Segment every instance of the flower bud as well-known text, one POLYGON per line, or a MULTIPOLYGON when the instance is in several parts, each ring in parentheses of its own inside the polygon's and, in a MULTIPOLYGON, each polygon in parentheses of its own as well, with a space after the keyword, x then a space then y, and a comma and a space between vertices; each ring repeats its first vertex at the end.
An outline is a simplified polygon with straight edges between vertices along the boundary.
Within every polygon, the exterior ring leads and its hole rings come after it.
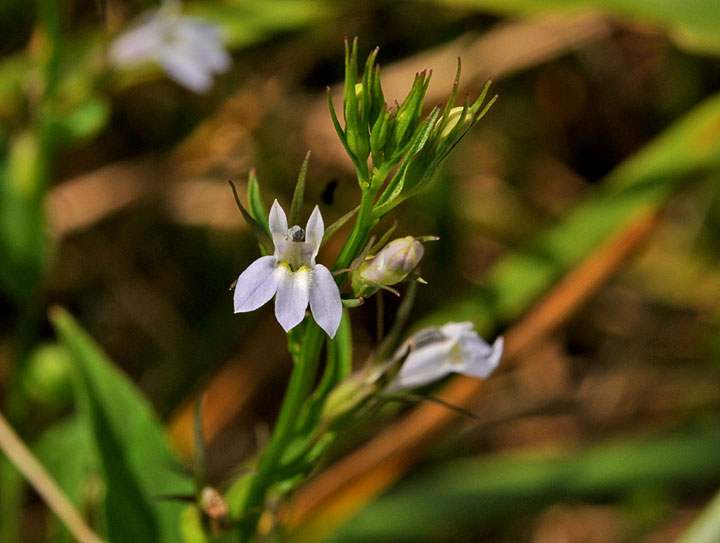
POLYGON ((324 405, 322 413, 322 419, 330 422, 343 420, 345 416, 357 409, 364 402, 372 396, 375 391, 375 387, 367 379, 364 374, 355 374, 338 385, 329 395, 324 405))
POLYGON ((423 245, 412 236, 406 236, 392 241, 376 254, 366 258, 352 275, 352 287, 356 296, 368 296, 377 291, 380 287, 393 285, 403 280, 417 267, 424 253, 423 245))
MULTIPOLYGON (((440 137, 444 138, 448 137, 458 124, 463 115, 463 111, 467 108, 463 107, 454 107, 449 112, 447 118, 447 123, 442 129, 440 137)), ((468 110, 462 122, 462 126, 466 126, 470 124, 474 121, 472 113, 468 110)))

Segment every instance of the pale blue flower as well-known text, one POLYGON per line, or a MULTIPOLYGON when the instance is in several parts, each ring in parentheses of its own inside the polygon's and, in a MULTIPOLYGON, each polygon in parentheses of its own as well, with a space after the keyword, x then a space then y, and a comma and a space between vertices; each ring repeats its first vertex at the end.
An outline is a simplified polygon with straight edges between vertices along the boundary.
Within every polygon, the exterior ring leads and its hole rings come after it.
POLYGON ((492 346, 485 342, 474 330, 471 322, 450 322, 441 327, 432 327, 424 329, 410 337, 396 352, 395 359, 404 361, 399 372, 382 392, 389 394, 419 387, 437 380, 451 373, 457 373, 485 379, 498 366, 503 350, 503 337, 498 337, 492 346))
POLYGON ((251 264, 238 278, 234 294, 234 309, 236 313, 252 311, 260 307, 275 296, 275 316, 286 332, 303 321, 308 304, 316 322, 330 337, 334 337, 342 317, 342 305, 339 290, 331 273, 326 267, 315 262, 324 233, 324 223, 318 207, 314 207, 304 231, 299 225, 289 228, 285 212, 275 199, 269 214, 269 225, 275 249, 273 255, 263 256, 251 264))
POLYGON ((112 44, 109 51, 109 57, 116 65, 131 65, 152 62, 159 64, 169 77, 179 84, 195 92, 206 93, 212 86, 214 74, 226 72, 230 68, 231 58, 223 46, 220 28, 201 19, 180 15, 179 2, 163 2, 159 9, 145 16, 140 23, 117 38, 112 44))

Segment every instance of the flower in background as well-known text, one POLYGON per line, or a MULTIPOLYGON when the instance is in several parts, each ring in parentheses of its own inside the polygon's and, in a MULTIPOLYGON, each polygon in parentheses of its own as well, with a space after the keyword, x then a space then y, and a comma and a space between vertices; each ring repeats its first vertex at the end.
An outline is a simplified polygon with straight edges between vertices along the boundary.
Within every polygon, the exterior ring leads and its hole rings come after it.
POLYGON ((316 322, 330 337, 334 337, 342 317, 342 305, 339 290, 329 270, 315 261, 324 233, 323 220, 317 205, 309 217, 305 230, 298 226, 289 227, 285 213, 275 199, 269 214, 269 227, 273 238, 274 254, 262 257, 253 262, 238 278, 234 294, 234 313, 256 310, 275 296, 275 314, 278 321, 285 330, 289 331, 303 320, 308 304, 316 322))
POLYGON ((214 25, 199 19, 181 15, 179 2, 163 2, 159 9, 145 16, 140 23, 117 38, 110 46, 109 57, 116 65, 129 65, 153 62, 159 64, 169 77, 179 84, 195 92, 204 93, 211 88, 214 74, 225 73, 231 66, 231 57, 223 47, 220 29, 214 25))
POLYGON ((503 337, 498 337, 492 346, 485 342, 474 330, 471 322, 450 322, 441 327, 432 327, 424 329, 410 337, 397 351, 394 358, 398 360, 404 360, 399 372, 388 384, 383 393, 390 394, 422 386, 437 380, 451 373, 458 373, 485 379, 498 366, 503 350, 503 337))

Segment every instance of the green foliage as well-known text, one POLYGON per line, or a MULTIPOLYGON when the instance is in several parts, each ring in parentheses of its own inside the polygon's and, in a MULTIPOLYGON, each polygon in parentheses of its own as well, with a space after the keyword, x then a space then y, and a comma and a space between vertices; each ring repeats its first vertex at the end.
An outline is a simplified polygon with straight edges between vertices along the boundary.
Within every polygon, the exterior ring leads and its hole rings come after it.
POLYGON ((713 543, 720 540, 720 494, 719 492, 690 527, 677 541, 677 543, 713 543))
POLYGON ((603 10, 614 15, 644 22, 651 22, 667 28, 679 44, 700 52, 720 53, 720 35, 717 30, 720 25, 720 4, 712 0, 631 0, 552 0, 548 1, 526 0, 439 0, 444 4, 473 8, 484 11, 494 11, 505 14, 520 15, 551 13, 575 13, 581 10, 603 10))
POLYGON ((106 486, 105 511, 108 538, 111 543, 123 543, 129 541, 140 543, 174 543, 178 541, 178 519, 183 506, 162 497, 192 493, 192 480, 180 473, 178 463, 166 443, 163 429, 147 402, 129 381, 115 368, 98 347, 69 314, 61 309, 57 308, 52 311, 51 318, 60 339, 72 356, 76 375, 76 392, 82 424, 91 431, 95 449, 102 465, 106 486))
POLYGON ((0 286, 9 294, 18 300, 27 303, 28 296, 44 272, 49 258, 49 251, 42 204, 46 181, 44 168, 45 160, 41 143, 36 133, 29 131, 17 135, 12 139, 6 161, 0 163, 2 182, 0 186, 0 248, 4 261, 0 269, 0 286))
POLYGON ((703 483, 710 477, 720 477, 720 458, 716 453, 720 443, 720 432, 716 426, 702 431, 695 431, 650 439, 627 439, 563 453, 543 452, 507 454, 489 458, 473 458, 444 463, 402 484, 369 506, 330 539, 333 541, 351 542, 396 541, 435 541, 453 539, 468 531, 488 532, 502 519, 517 523, 518 519, 554 502, 568 500, 618 499, 644 488, 667 488, 676 490, 703 483))
POLYGON ((271 235, 268 222, 268 214, 263 203, 258 181, 255 170, 254 168, 250 170, 249 175, 247 193, 248 205, 250 214, 258 223, 262 225, 269 238, 271 235))
POLYGON ((475 320, 480 331, 488 331, 499 323, 508 322, 519 317, 542 293, 546 291, 569 269, 616 232, 634 216, 644 210, 655 208, 686 183, 690 177, 708 175, 720 168, 720 94, 707 99, 603 179, 600 191, 565 216, 560 223, 542 233, 522 251, 504 257, 491 268, 474 294, 431 315, 424 324, 441 324, 450 320, 475 320))
MULTIPOLYGON (((33 450, 38 459, 51 475, 78 510, 99 513, 99 501, 105 489, 100 477, 98 462, 92 441, 91 430, 80 417, 73 416, 56 423, 45 431, 34 443, 33 450)), ((58 526, 58 540, 70 542, 74 541, 69 532, 57 521, 53 523, 58 526)))
POLYGON ((273 243, 269 229, 267 229, 247 211, 240 201, 236 188, 233 182, 229 181, 236 204, 244 219, 255 235, 257 239, 263 254, 269 254, 273 252, 273 243))
POLYGON ((250 46, 277 34, 311 27, 331 18, 338 11, 335 3, 325 0, 274 0, 270 2, 259 0, 228 0, 221 2, 188 2, 184 11, 220 25, 229 48, 234 49, 250 46))

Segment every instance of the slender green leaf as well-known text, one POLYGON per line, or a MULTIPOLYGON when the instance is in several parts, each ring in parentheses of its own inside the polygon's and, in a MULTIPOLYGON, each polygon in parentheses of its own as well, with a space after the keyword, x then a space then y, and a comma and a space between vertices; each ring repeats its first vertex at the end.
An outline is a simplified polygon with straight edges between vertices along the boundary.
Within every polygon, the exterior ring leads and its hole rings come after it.
POLYGON ((240 201, 236 188, 233 182, 229 180, 228 182, 232 189, 236 204, 247 224, 249 225, 256 237, 264 254, 268 254, 272 253, 274 249, 272 240, 265 228, 252 217, 244 207, 240 201))
POLYGON ((333 235, 348 221, 360 210, 360 206, 356 206, 356 207, 341 217, 336 221, 326 228, 323 238, 322 243, 324 243, 333 235))
MULTIPOLYGON (((35 442, 32 449, 40 463, 45 467, 67 496, 76 506, 79 511, 90 512, 90 517, 96 517, 100 511, 99 492, 88 492, 96 482, 100 467, 92 443, 91 429, 85 425, 80 417, 74 415, 56 423, 45 431, 35 442)), ((53 541, 74 543, 75 540, 65 526, 53 515, 49 515, 48 522, 55 526, 50 531, 56 531, 53 541)))
POLYGON ((71 354, 76 370, 76 391, 82 423, 91 430, 94 446, 101 461, 106 486, 105 509, 108 539, 112 543, 175 543, 179 541, 178 522, 182 504, 158 500, 161 495, 192 494, 193 486, 190 478, 180 473, 177 461, 166 442, 163 428, 147 402, 126 377, 118 371, 68 312, 55 307, 51 312, 51 320, 61 341, 71 354))
POLYGON ((253 167, 249 173, 247 196, 249 211, 250 215, 264 228, 268 236, 271 237, 268 221, 268 213, 266 210, 262 200, 260 189, 255 169, 253 167))
POLYGON ((440 0, 446 4, 461 7, 514 15, 529 15, 547 13, 570 12, 575 13, 579 10, 603 10, 613 15, 637 21, 656 24, 667 29, 679 45, 705 52, 720 53, 720 3, 712 0, 547 0, 542 2, 535 0, 440 0))
POLYGON ((289 219, 289 225, 298 225, 300 222, 300 215, 304 199, 305 184, 308 165, 311 153, 311 151, 308 151, 303 162, 294 191, 288 221, 289 219))
POLYGON ((631 439, 606 443, 572 453, 544 452, 502 454, 489 459, 475 458, 446 462, 402 484, 369 506, 332 537, 330 541, 371 543, 377 541, 410 542, 463 540, 462 534, 500 523, 517 523, 520 515, 531 513, 559 500, 596 499, 619 499, 638 489, 695 487, 711 478, 720 477, 720 428, 716 428, 648 439, 631 439))

